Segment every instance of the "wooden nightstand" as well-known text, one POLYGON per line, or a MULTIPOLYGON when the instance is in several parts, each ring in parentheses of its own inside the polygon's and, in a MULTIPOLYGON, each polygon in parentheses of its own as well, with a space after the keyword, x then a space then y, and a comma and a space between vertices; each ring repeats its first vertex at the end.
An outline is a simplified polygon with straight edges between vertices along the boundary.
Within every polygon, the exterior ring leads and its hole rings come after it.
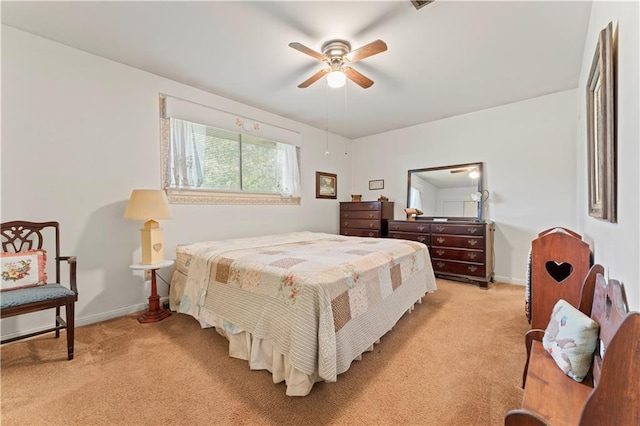
POLYGON ((141 323, 151 323, 160 321, 171 315, 171 312, 160 307, 159 301, 160 297, 157 293, 156 272, 159 269, 170 266, 174 264, 174 260, 166 260, 153 264, 138 264, 130 265, 130 268, 134 270, 149 270, 151 274, 151 294, 149 298, 149 310, 139 317, 138 320, 141 323))

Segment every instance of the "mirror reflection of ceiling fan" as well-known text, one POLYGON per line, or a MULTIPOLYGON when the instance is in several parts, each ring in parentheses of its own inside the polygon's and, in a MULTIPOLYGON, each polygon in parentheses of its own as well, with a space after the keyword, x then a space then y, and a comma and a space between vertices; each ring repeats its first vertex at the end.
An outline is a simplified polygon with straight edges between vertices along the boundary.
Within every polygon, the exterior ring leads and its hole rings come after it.
POLYGON ((297 42, 289 43, 289 46, 318 60, 327 63, 327 67, 319 71, 297 86, 300 88, 306 88, 324 76, 327 75, 327 82, 330 87, 342 87, 345 83, 347 78, 365 89, 373 85, 373 81, 356 70, 347 65, 377 54, 386 51, 387 47, 386 43, 381 40, 377 40, 352 51, 351 46, 347 41, 341 40, 332 40, 323 44, 322 49, 322 53, 315 51, 297 42))
POLYGON ((450 173, 454 174, 456 173, 460 173, 469 172, 469 177, 474 179, 478 177, 479 177, 479 172, 477 168, 473 167, 466 167, 464 168, 454 169, 450 170, 450 173))
POLYGON ((453 174, 457 173, 461 173, 471 171, 476 169, 472 167, 466 167, 468 168, 463 168, 449 170, 451 171, 449 172, 453 174))

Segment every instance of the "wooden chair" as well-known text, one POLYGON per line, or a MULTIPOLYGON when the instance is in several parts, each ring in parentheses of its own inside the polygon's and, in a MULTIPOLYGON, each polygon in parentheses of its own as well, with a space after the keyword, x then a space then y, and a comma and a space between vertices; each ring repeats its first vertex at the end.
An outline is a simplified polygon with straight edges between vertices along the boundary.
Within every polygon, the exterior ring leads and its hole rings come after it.
POLYGON ((55 282, 37 286, 0 292, 0 317, 4 318, 49 309, 55 308, 55 326, 31 333, 1 340, 0 344, 7 343, 55 331, 55 337, 59 338, 61 329, 67 329, 67 345, 68 359, 72 360, 74 356, 74 307, 78 297, 76 282, 76 256, 60 256, 60 234, 58 222, 42 222, 13 221, 0 224, 0 241, 3 252, 17 252, 48 248, 48 261, 55 261, 55 282), (60 275, 62 261, 66 261, 69 266, 69 288, 62 285, 60 275), (55 257, 49 247, 54 243, 44 244, 44 235, 55 234, 55 257), (66 320, 61 317, 60 310, 64 305, 66 313, 66 320))

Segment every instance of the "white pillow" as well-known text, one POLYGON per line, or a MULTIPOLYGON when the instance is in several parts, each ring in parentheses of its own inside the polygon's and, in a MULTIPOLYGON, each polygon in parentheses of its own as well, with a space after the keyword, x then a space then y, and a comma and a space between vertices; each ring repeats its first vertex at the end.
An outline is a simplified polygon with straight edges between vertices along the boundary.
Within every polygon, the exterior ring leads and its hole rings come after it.
POLYGON ((555 305, 542 342, 545 349, 552 357, 560 369, 567 375, 576 381, 581 382, 588 373, 592 363, 599 332, 599 325, 589 317, 561 298, 555 305))

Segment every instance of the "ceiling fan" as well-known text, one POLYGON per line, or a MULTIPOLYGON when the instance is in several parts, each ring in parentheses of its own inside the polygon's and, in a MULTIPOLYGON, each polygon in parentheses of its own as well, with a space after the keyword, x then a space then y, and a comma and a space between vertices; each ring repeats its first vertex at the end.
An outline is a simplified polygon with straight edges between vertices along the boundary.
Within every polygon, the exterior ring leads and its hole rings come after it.
POLYGON ((331 87, 342 87, 347 78, 365 89, 371 87, 374 82, 370 79, 346 64, 355 62, 382 52, 387 51, 387 44, 381 40, 377 40, 352 51, 351 46, 347 41, 341 40, 332 40, 323 44, 322 49, 322 53, 315 51, 297 42, 289 43, 289 46, 318 60, 326 63, 329 66, 319 71, 297 86, 300 88, 306 88, 327 74, 328 85, 331 87))
POLYGON ((475 167, 464 167, 466 168, 462 168, 454 169, 450 170, 450 173, 454 174, 456 173, 460 173, 477 170, 477 168, 475 167))

